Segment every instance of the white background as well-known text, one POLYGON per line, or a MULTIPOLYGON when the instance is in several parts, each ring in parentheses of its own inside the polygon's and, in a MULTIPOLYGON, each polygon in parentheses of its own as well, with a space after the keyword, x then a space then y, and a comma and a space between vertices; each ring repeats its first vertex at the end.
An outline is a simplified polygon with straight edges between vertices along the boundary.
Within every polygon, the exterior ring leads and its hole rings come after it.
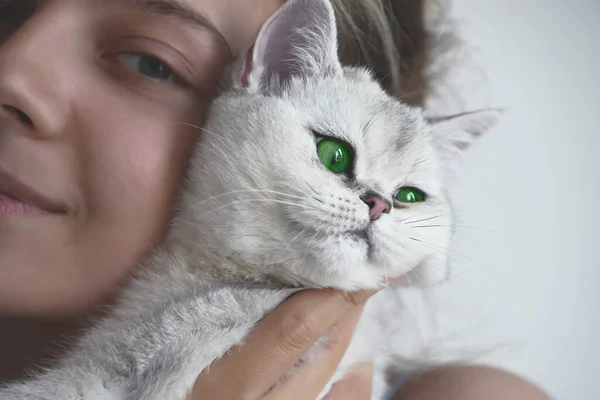
POLYGON ((600 58, 600 0, 527 0, 460 0, 452 7, 468 44, 466 62, 471 66, 455 79, 468 108, 496 106, 509 109, 499 125, 473 149, 451 191, 459 213, 456 244, 453 251, 453 279, 439 294, 440 345, 465 351, 492 350, 485 360, 522 374, 542 386, 559 400, 600 400, 600 58))

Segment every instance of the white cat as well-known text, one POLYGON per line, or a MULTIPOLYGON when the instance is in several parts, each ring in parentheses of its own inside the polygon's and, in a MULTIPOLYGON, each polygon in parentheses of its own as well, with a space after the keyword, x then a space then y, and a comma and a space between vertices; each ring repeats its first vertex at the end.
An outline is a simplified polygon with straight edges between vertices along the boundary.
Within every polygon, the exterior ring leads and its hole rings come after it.
MULTIPOLYGON (((300 287, 332 287, 349 290, 381 287, 390 279, 414 270, 425 283, 445 278, 445 256, 451 235, 452 211, 443 188, 462 152, 501 116, 497 110, 484 110, 430 123, 417 111, 388 96, 364 69, 343 68, 338 60, 335 18, 328 0, 289 0, 263 28, 235 88, 216 98, 192 162, 173 226, 164 244, 145 264, 124 291, 116 308, 82 337, 70 354, 38 377, 0 389, 1 400, 49 399, 54 400, 184 400, 201 372, 234 345, 239 344, 260 319, 300 287)), ((389 336, 400 327, 387 311, 399 305, 386 298, 387 289, 371 300, 334 381, 357 361, 374 360, 381 369, 394 349, 389 336)), ((374 398, 382 398, 386 383, 375 381, 374 398)))

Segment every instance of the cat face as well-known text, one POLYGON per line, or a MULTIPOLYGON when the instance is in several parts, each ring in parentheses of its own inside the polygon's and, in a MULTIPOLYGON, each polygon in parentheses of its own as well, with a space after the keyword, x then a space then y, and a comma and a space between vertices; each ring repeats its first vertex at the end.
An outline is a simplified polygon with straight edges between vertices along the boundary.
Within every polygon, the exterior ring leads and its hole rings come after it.
POLYGON ((432 125, 427 123, 419 111, 389 97, 365 70, 341 67, 337 55, 334 17, 328 0, 290 0, 263 28, 240 81, 243 87, 218 99, 214 105, 192 165, 184 209, 194 210, 184 217, 193 222, 197 240, 224 258, 237 260, 239 267, 290 283, 321 287, 331 286, 347 290, 375 287, 393 278, 419 267, 421 272, 412 279, 431 279, 445 275, 445 255, 451 235, 451 209, 443 189, 454 159, 473 139, 487 129, 499 114, 495 111, 467 114, 432 125))

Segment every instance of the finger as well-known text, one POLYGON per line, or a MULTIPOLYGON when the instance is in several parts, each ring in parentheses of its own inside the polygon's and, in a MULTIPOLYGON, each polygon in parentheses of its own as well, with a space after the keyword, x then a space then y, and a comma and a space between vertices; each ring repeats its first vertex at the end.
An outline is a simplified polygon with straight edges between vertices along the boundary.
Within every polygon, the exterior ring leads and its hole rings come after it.
POLYGON ((371 399, 373 371, 373 365, 370 363, 364 363, 357 366, 335 385, 326 397, 325 400, 367 400, 371 399))
POLYGON ((350 342, 357 324, 361 316, 364 306, 360 306, 348 312, 346 316, 333 326, 328 332, 328 346, 319 357, 318 361, 305 365, 294 375, 288 380, 267 394, 263 400, 279 400, 286 399, 311 400, 317 398, 331 378, 338 367, 341 360, 350 342))
POLYGON ((243 346, 236 346, 197 379, 194 391, 200 393, 219 393, 219 399, 258 398, 271 388, 298 360, 309 347, 342 316, 350 310, 363 304, 375 292, 361 292, 353 294, 345 294, 335 290, 327 289, 323 290, 306 290, 295 295, 264 318, 246 340, 243 346))

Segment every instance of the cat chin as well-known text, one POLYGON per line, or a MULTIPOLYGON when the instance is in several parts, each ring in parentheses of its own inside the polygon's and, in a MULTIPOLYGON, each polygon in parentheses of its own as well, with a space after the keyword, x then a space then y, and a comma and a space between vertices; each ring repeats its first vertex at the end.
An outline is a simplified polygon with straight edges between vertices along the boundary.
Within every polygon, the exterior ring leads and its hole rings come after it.
POLYGON ((357 290, 378 288, 383 286, 388 280, 401 276, 409 271, 417 262, 408 263, 404 262, 400 263, 389 255, 394 253, 379 241, 372 236, 372 229, 363 231, 332 235, 317 235, 306 232, 306 242, 311 241, 309 249, 300 245, 292 250, 299 256, 292 265, 285 266, 286 269, 294 270, 310 282, 318 283, 320 287, 333 287, 343 290, 357 290), (308 264, 312 268, 305 268, 308 264))

